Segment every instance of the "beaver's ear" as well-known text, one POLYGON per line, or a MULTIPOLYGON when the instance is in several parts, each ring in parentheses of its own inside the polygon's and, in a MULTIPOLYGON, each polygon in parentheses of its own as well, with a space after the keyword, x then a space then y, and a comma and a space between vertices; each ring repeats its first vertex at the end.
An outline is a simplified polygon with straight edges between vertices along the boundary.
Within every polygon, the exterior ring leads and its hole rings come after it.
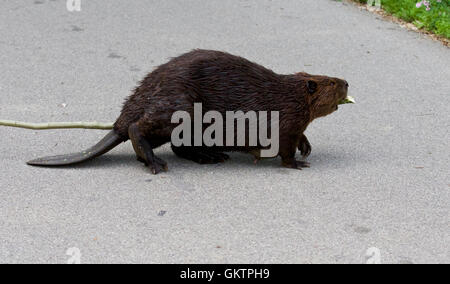
POLYGON ((315 81, 309 80, 307 82, 307 88, 309 93, 312 94, 316 92, 318 87, 317 83, 315 81))

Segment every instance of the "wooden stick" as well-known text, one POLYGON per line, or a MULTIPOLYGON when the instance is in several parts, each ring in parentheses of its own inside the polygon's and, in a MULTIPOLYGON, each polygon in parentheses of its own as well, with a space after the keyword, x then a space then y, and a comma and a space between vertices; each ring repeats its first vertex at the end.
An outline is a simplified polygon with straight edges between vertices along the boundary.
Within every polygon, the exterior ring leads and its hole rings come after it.
POLYGON ((5 120, 0 120, 0 126, 14 127, 21 128, 37 130, 63 129, 90 129, 109 130, 113 129, 113 123, 84 122, 60 122, 38 123, 29 123, 17 121, 5 120))

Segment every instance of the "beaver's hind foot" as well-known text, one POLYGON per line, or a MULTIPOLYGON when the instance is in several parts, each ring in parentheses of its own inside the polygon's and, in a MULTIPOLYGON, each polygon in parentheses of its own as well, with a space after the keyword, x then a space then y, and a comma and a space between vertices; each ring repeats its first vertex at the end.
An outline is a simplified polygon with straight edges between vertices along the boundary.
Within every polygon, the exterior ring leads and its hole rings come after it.
POLYGON ((163 171, 167 171, 168 169, 167 163, 163 160, 154 155, 153 150, 149 141, 140 133, 138 124, 134 122, 129 128, 129 137, 132 143, 134 149, 136 153, 138 161, 143 162, 147 166, 148 166, 153 174, 157 174, 163 171))
POLYGON ((172 144, 172 149, 175 154, 180 157, 189 160, 193 161, 200 164, 215 164, 224 162, 229 159, 229 155, 219 152, 215 151, 207 147, 190 147, 186 146, 176 147, 172 144))

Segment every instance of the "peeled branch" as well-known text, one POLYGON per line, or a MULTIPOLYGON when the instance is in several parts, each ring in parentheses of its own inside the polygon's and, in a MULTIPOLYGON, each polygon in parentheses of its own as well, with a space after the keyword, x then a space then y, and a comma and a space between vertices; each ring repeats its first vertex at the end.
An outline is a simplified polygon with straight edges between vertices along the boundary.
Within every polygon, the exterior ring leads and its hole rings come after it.
POLYGON ((39 123, 29 123, 17 121, 5 120, 0 120, 0 126, 4 126, 21 128, 37 130, 63 129, 92 129, 105 130, 109 130, 113 129, 113 123, 86 122, 61 122, 39 123))

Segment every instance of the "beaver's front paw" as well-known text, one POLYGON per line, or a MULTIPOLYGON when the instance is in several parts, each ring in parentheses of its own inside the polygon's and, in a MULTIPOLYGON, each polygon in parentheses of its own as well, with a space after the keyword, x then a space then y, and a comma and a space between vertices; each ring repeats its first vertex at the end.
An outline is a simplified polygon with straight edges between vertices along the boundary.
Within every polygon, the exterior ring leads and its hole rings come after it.
POLYGON ((312 148, 310 143, 305 135, 303 135, 300 139, 299 143, 298 148, 300 152, 304 158, 308 157, 311 153, 312 148))
POLYGON ((302 168, 309 168, 310 166, 311 165, 307 162, 303 161, 294 160, 292 161, 287 163, 285 162, 282 163, 283 166, 287 168, 297 169, 302 170, 302 168))

